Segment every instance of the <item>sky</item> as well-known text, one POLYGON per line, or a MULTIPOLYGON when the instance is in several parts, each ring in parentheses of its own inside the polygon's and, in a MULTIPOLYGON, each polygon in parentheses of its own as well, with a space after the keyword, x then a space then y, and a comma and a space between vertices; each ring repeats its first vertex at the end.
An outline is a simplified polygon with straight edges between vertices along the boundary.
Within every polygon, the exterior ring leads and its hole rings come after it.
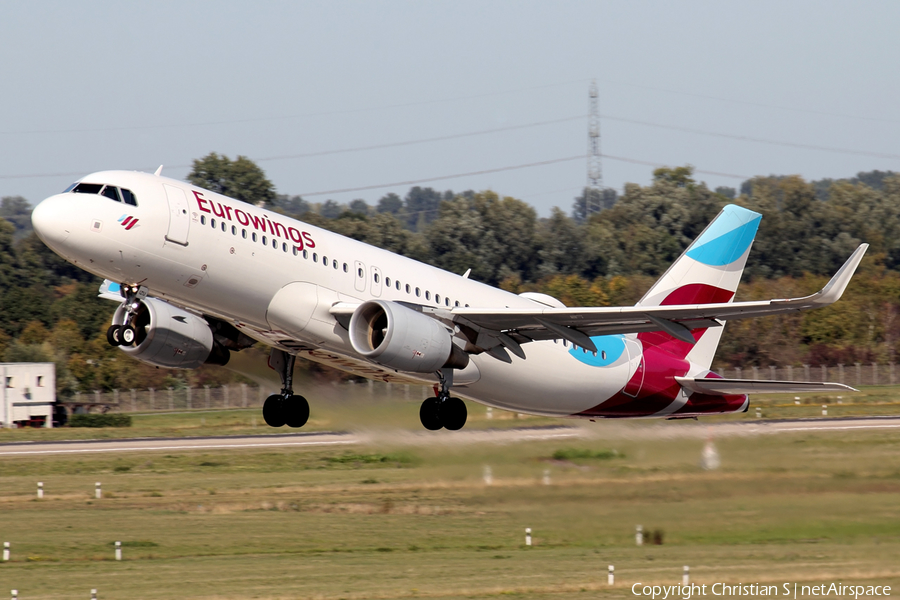
POLYGON ((807 179, 851 177, 861 170, 900 170, 899 2, 772 1, 736 2, 689 0, 679 2, 377 1, 54 2, 0 3, 0 196, 22 195, 34 204, 89 173, 106 169, 153 170, 163 163, 163 175, 183 179, 193 160, 212 152, 256 160, 281 194, 301 195, 311 202, 365 200, 373 205, 389 191, 403 196, 413 184, 444 190, 490 190, 525 200, 546 217, 554 205, 568 210, 587 181, 589 85, 595 79, 599 90, 603 184, 621 191, 626 182, 649 184, 656 166, 694 165, 697 178, 712 187, 735 186, 755 175, 798 174, 807 179))

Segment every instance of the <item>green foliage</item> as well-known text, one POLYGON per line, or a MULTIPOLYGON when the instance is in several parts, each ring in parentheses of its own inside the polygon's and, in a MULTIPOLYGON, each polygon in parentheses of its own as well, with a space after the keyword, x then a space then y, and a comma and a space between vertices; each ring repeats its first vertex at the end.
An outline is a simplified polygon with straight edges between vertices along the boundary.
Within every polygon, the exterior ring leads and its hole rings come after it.
POLYGON ((0 201, 0 218, 5 219, 15 227, 17 239, 23 237, 32 231, 31 216, 32 208, 26 199, 20 196, 12 196, 10 197, 3 197, 0 201))
POLYGON ((274 185, 266 177, 262 169, 249 159, 240 155, 233 161, 226 156, 213 152, 203 158, 194 160, 192 169, 186 179, 194 185, 247 203, 272 205, 276 199, 274 185))
POLYGON ((606 460, 625 457, 625 455, 615 450, 596 450, 572 448, 566 449, 558 449, 552 455, 553 460, 568 461, 580 459, 585 460, 606 460))
POLYGON ((106 414, 75 414, 70 417, 68 423, 70 427, 86 427, 91 428, 114 427, 131 427, 132 423, 132 416, 125 414, 108 413, 106 414))
POLYGON ((325 457, 327 462, 339 464, 412 464, 417 462, 417 458, 410 454, 402 452, 388 454, 352 454, 350 453, 337 456, 325 457))

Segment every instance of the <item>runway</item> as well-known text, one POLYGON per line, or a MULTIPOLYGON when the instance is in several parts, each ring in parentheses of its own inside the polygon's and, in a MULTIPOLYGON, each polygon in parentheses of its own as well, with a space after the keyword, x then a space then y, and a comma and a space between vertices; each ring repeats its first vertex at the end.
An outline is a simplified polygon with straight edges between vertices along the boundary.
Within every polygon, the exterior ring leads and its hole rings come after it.
POLYGON ((0 456, 23 456, 131 452, 211 450, 343 446, 392 440, 401 444, 430 443, 436 444, 493 442, 502 443, 563 438, 583 437, 581 428, 568 426, 495 430, 475 430, 452 432, 409 433, 396 431, 355 433, 345 432, 321 432, 235 436, 172 438, 148 438, 105 440, 89 440, 42 442, 20 442, 0 444, 0 456))
POLYGON ((900 417, 861 417, 704 423, 700 422, 680 423, 664 422, 606 422, 593 425, 569 425, 499 429, 427 432, 396 431, 324 432, 173 438, 151 438, 38 442, 17 442, 0 444, 0 456, 15 457, 51 455, 137 452, 213 450, 347 446, 363 444, 448 445, 479 443, 516 443, 557 439, 659 439, 683 437, 697 438, 780 434, 806 432, 845 432, 857 430, 900 430, 900 417))

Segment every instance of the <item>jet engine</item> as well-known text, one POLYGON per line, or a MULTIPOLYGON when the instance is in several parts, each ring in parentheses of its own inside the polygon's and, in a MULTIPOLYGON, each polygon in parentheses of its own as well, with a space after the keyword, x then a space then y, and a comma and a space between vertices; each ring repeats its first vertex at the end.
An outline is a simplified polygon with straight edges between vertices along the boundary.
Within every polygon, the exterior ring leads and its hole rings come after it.
MULTIPOLYGON (((216 340, 211 326, 205 319, 162 300, 151 298, 146 298, 140 302, 132 324, 136 333, 133 345, 121 345, 120 349, 137 360, 155 366, 167 368, 194 369, 206 364, 226 365, 230 356, 229 350, 216 340)), ((122 325, 125 317, 125 308, 120 306, 113 317, 113 324, 122 325)))
POLYGON ((464 369, 469 361, 468 355, 453 342, 450 331, 435 319, 395 302, 379 300, 373 300, 362 303, 352 315, 349 326, 350 340, 355 352, 381 365, 402 371, 424 373, 434 372, 444 367, 464 369))

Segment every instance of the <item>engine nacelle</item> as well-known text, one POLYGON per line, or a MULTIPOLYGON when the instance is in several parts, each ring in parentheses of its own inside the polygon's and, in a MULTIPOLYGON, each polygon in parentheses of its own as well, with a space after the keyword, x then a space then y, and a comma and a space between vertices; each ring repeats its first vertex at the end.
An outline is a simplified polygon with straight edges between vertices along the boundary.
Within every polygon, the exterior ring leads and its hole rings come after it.
POLYGON ((350 340, 355 352, 379 364, 402 371, 422 373, 430 373, 445 367, 464 369, 469 361, 468 355, 452 342, 452 335, 441 323, 426 315, 391 301, 373 300, 362 303, 352 315, 349 326, 350 340))
MULTIPOLYGON (((141 301, 133 323, 136 333, 134 346, 119 346, 121 350, 139 361, 155 366, 167 368, 195 369, 206 363, 222 365, 226 364, 230 356, 229 351, 214 340, 212 329, 206 320, 160 299, 148 298, 141 301)), ((123 324, 125 315, 125 308, 120 306, 113 318, 113 324, 123 324)))

